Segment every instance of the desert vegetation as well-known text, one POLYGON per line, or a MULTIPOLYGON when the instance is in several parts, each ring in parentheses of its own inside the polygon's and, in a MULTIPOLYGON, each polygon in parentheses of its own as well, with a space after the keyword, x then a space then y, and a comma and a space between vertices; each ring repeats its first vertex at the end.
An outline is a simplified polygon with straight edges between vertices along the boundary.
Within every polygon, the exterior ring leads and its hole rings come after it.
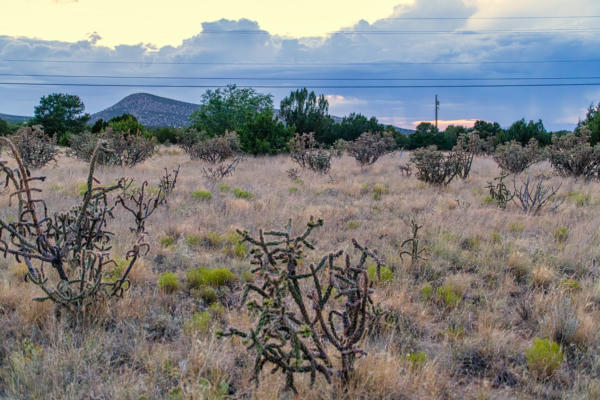
POLYGON ((600 395, 599 362, 600 285, 597 258, 600 206, 596 173, 571 173, 570 159, 593 160, 595 148, 569 137, 548 147, 548 161, 538 159, 515 177, 465 135, 450 154, 433 148, 388 154, 374 136, 363 135, 369 162, 362 163, 348 144, 335 151, 308 135, 298 135, 290 144, 290 155, 241 158, 237 168, 215 181, 202 170, 233 159, 241 154, 231 133, 229 137, 202 137, 187 148, 162 147, 140 163, 98 163, 101 154, 111 154, 110 140, 97 139, 89 160, 56 153, 56 166, 28 170, 16 147, 2 138, 2 182, 8 185, 1 195, 0 332, 0 398, 146 398, 151 399, 224 398, 431 398, 596 398, 600 395), (572 158, 552 160, 554 150, 568 147, 572 158), (398 167, 410 165, 416 174, 401 174, 398 167))

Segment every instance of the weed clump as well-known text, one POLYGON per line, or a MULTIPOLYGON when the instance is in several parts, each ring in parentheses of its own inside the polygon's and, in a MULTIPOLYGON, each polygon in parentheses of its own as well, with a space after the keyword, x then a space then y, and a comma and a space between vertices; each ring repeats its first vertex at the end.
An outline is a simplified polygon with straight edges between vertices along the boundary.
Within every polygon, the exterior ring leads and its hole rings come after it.
POLYGON ((237 198, 244 199, 250 199, 254 197, 255 196, 251 193, 242 189, 238 188, 234 188, 233 192, 235 197, 237 198))
POLYGON ((180 283, 178 278, 176 274, 171 272, 164 272, 159 275, 158 280, 158 286, 160 290, 167 294, 172 294, 179 290, 180 283))
POLYGON ((393 273, 391 269, 387 266, 382 266, 380 269, 380 277, 378 277, 377 269, 377 265, 373 264, 368 266, 367 273, 370 280, 372 281, 387 282, 393 280, 393 273))
POLYGON ((205 285, 217 288, 224 286, 228 286, 232 284, 237 280, 235 274, 226 268, 218 268, 212 269, 199 267, 188 271, 186 275, 186 280, 190 288, 199 288, 205 285))
POLYGON ((204 190, 197 190, 193 192, 192 193, 192 197, 193 199, 202 200, 209 200, 212 198, 212 194, 208 191, 204 190))
POLYGON ((539 379, 543 379, 553 375, 556 370, 561 366, 563 359, 563 353, 559 344, 548 339, 535 338, 532 345, 526 350, 525 356, 529 370, 539 379))

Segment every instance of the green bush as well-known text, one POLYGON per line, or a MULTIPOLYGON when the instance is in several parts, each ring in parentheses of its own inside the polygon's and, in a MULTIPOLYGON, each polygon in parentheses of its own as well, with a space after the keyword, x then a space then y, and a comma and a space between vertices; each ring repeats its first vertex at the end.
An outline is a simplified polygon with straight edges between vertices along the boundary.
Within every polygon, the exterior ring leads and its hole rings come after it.
POLYGON ((525 355, 529 369, 535 374, 537 378, 544 378, 550 376, 561 366, 563 359, 563 353, 558 343, 551 341, 548 339, 535 338, 533 344, 526 351, 525 355))
POLYGON ((241 237, 236 233, 230 233, 224 236, 224 240, 226 244, 223 250, 224 253, 231 257, 234 257, 240 259, 245 259, 247 252, 247 245, 243 242, 241 237))
POLYGON ((389 193, 389 189, 383 186, 379 185, 375 185, 373 188, 373 199, 376 200, 380 200, 383 194, 387 194, 389 193))
POLYGON ((369 279, 373 281, 377 281, 384 282, 389 281, 393 279, 393 274, 392 270, 388 267, 383 265, 380 269, 380 271, 381 279, 379 280, 377 276, 377 267, 374 263, 373 265, 368 266, 367 273, 369 279))
POLYGON ((590 199, 590 195, 586 193, 576 192, 569 192, 567 195, 570 201, 571 201, 576 205, 579 207, 582 207, 589 203, 590 199))
POLYGON ((200 298, 209 304, 214 303, 218 299, 218 295, 217 291, 213 288, 209 286, 202 286, 199 288, 195 288, 190 291, 193 296, 197 298, 200 298))
POLYGON ((208 191, 204 190, 197 190, 193 192, 192 193, 192 198, 194 199, 205 200, 209 200, 212 198, 212 194, 208 191))
POLYGON ((426 301, 428 301, 432 298, 433 294, 433 289, 432 285, 428 284, 427 284, 422 287, 421 292, 422 298, 426 301))
POLYGON ((236 275, 226 268, 219 268, 211 269, 199 267, 188 271, 186 275, 186 278, 189 288, 199 288, 202 286, 206 285, 218 288, 224 286, 231 285, 236 279, 236 275))
POLYGON ((360 222, 356 221, 349 221, 348 224, 348 229, 354 230, 359 228, 360 226, 360 222))
POLYGON ((411 365, 415 367, 420 367, 424 365, 427 361, 427 357, 425 353, 423 351, 420 351, 415 353, 410 353, 406 356, 411 365))
POLYGON ((194 313, 189 320, 185 322, 183 329, 186 335, 192 335, 199 332, 202 333, 208 333, 211 325, 212 319, 211 314, 207 311, 202 311, 204 312, 194 313))
POLYGON ((581 290, 581 285, 578 281, 571 279, 566 278, 561 281, 559 285, 561 289, 571 292, 575 292, 581 290))
POLYGON ((249 199, 253 198, 253 194, 249 192, 243 190, 239 188, 234 188, 233 192, 235 197, 238 198, 245 199, 249 199))
POLYGON ((161 237, 159 241, 162 247, 168 247, 174 244, 175 243, 175 239, 173 237, 169 236, 163 236, 165 237, 161 237))
POLYGON ((445 306, 449 308, 457 307, 463 297, 455 290, 455 288, 449 285, 445 285, 437 288, 436 292, 438 301, 445 306))
POLYGON ((200 235, 192 234, 187 234, 185 237, 185 243, 190 247, 197 247, 201 245, 202 243, 202 238, 200 235))
POLYGON ((525 225, 521 223, 517 222, 516 222, 509 224, 509 231, 512 233, 521 233, 524 231, 525 227, 525 225))
POLYGON ((563 243, 567 241, 569 233, 567 227, 558 227, 554 232, 554 237, 556 242, 561 243, 563 243))
POLYGON ((177 277, 174 273, 170 272, 164 272, 159 275, 158 282, 158 286, 160 290, 168 294, 171 294, 175 292, 179 289, 179 281, 177 277))

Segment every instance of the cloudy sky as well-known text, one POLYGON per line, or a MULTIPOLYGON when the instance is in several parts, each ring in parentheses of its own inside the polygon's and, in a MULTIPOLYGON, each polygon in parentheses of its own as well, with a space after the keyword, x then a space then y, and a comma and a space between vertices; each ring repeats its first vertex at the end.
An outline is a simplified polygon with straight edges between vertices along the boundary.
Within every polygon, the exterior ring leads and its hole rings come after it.
POLYGON ((373 2, 340 0, 255 0, 221 0, 215 3, 192 0, 1 0, 3 18, 0 27, 0 113, 31 115, 41 96, 57 91, 81 95, 89 113, 99 111, 131 93, 145 92, 198 103, 204 87, 163 87, 167 86, 248 85, 273 94, 276 105, 295 86, 307 86, 329 97, 331 114, 342 116, 354 111, 377 117, 384 122, 410 128, 420 121, 433 119, 433 95, 440 95, 440 120, 464 125, 476 119, 494 120, 505 126, 518 119, 542 119, 548 129, 572 129, 590 104, 600 102, 600 2, 596 0, 379 0, 373 2), (463 87, 475 85, 517 85, 530 84, 598 84, 594 85, 549 87, 463 87), (136 85, 140 87, 112 86, 60 86, 64 84, 136 85), (6 85, 12 82, 48 84, 52 86, 6 85), (283 88, 268 88, 264 86, 287 86, 283 88))

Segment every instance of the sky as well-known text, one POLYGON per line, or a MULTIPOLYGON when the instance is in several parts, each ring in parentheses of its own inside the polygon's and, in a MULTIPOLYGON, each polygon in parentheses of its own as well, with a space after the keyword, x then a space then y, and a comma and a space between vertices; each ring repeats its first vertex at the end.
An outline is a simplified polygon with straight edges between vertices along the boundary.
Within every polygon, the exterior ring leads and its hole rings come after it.
POLYGON ((79 95, 90 113, 104 109, 130 93, 145 92, 198 104, 205 88, 174 87, 64 86, 60 83, 128 85, 198 86, 231 84, 257 86, 257 91, 273 93, 275 105, 295 87, 307 86, 328 97, 331 114, 343 116, 355 111, 407 129, 434 118, 434 95, 439 95, 441 127, 451 124, 469 125, 478 119, 497 121, 506 126, 519 119, 542 120, 548 130, 572 129, 591 104, 600 102, 600 2, 593 0, 379 0, 372 2, 341 0, 254 0, 221 0, 217 2, 190 0, 0 0, 3 19, 0 29, 0 113, 30 115, 41 96, 58 91, 79 95), (593 86, 527 87, 427 87, 478 85, 517 84, 597 83, 593 86), (36 83, 48 86, 22 86, 1 84, 12 82, 36 83), (259 86, 283 86, 287 88, 263 88, 259 86), (391 86, 426 86, 408 88, 391 86))

